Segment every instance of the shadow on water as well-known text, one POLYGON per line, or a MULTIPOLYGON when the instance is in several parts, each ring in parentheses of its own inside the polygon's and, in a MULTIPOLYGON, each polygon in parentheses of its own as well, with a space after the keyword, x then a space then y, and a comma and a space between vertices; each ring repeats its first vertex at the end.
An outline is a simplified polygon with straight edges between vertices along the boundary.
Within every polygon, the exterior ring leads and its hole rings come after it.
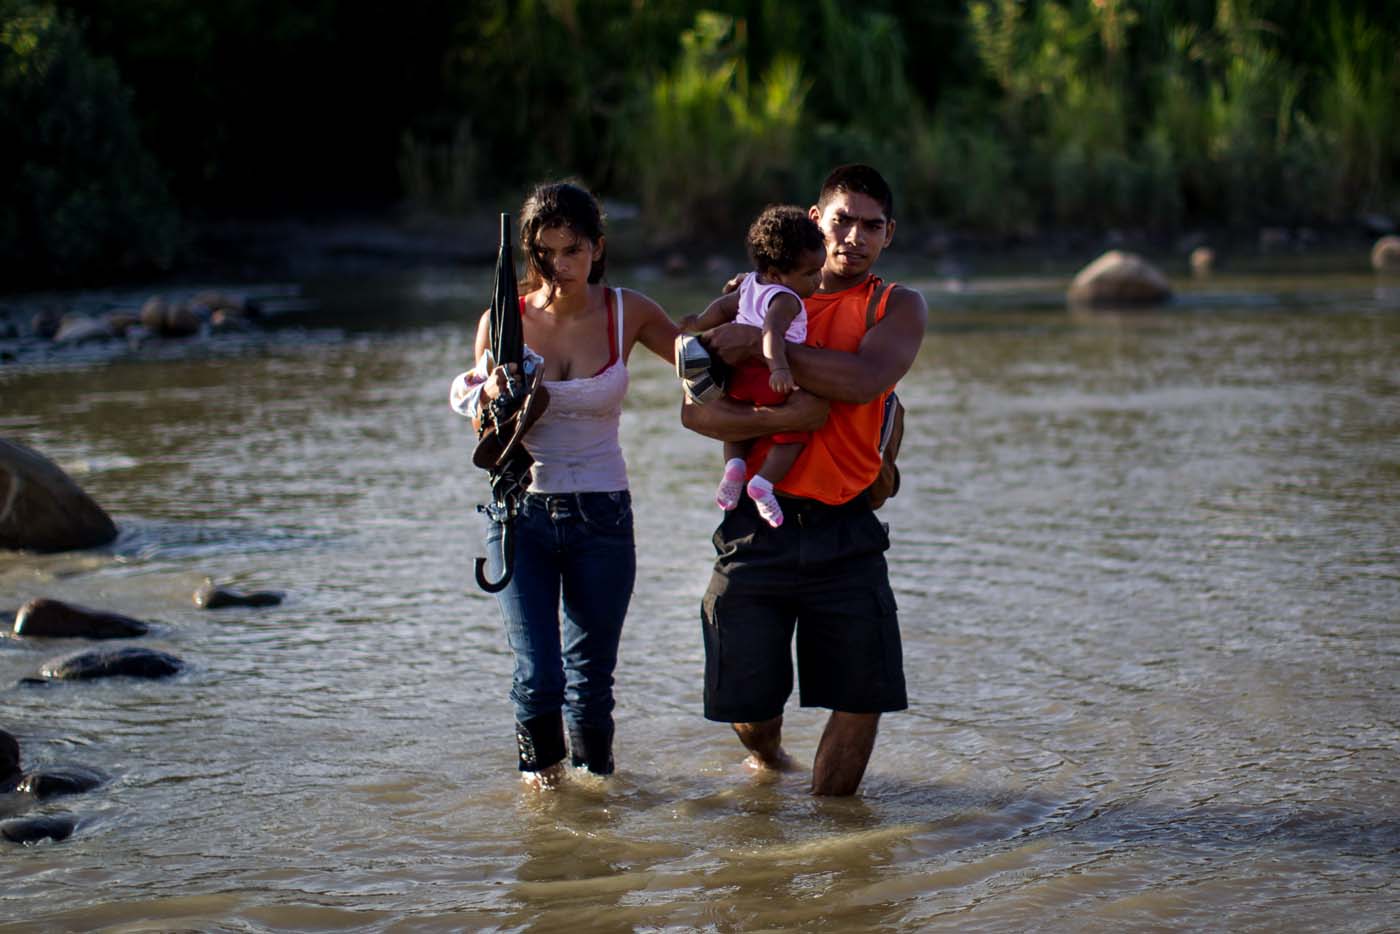
POLYGON ((1075 865, 1139 859, 1145 853, 1171 853, 1181 873, 1204 871, 1215 860, 1359 861, 1389 875, 1400 860, 1400 822, 1394 815, 1282 805, 1250 807, 1211 802, 1177 807, 1136 799, 1063 800, 1028 789, 917 782, 875 775, 859 798, 818 800, 804 794, 805 775, 761 782, 732 773, 696 775, 673 797, 641 791, 624 775, 601 787, 587 777, 553 794, 522 793, 516 805, 523 851, 504 882, 504 900, 489 913, 495 922, 524 929, 637 930, 664 923, 689 929, 815 929, 910 930, 911 907, 932 896, 955 914, 970 909, 995 886, 1075 874, 1075 865), (649 827, 654 835, 639 836, 639 826, 649 827))
POLYGON ((864 812, 872 822, 911 827, 910 838, 955 837, 954 828, 966 828, 977 844, 1052 836, 1109 847, 1146 845, 1249 850, 1277 843, 1300 849, 1400 862, 1400 815, 1370 811, 1364 807, 1327 809, 1314 806, 1297 807, 1284 803, 1254 806, 1236 805, 1210 800, 1178 806, 1153 803, 1145 793, 1120 798, 1096 797, 1062 799, 1028 790, 1005 787, 992 789, 944 784, 922 784, 880 775, 863 792, 864 812), (931 813, 940 815, 932 819, 920 819, 931 813))

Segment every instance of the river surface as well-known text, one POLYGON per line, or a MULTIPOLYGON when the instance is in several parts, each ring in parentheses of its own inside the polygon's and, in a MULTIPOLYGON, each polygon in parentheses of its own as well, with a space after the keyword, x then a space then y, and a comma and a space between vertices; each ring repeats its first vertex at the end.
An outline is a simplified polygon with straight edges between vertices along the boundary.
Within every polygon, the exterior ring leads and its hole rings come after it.
MULTIPOLYGON (((618 774, 540 795, 517 781, 508 695, 511 662, 494 603, 471 584, 486 483, 468 464, 469 428, 445 405, 449 379, 466 364, 489 273, 428 272, 340 287, 303 283, 307 308, 259 334, 123 351, 53 353, 0 365, 0 430, 55 459, 114 516, 123 532, 111 548, 56 557, 0 553, 0 610, 43 595, 137 615, 157 627, 140 642, 181 655, 191 668, 172 680, 16 686, 45 660, 75 647, 59 640, 0 640, 0 725, 20 737, 27 766, 88 765, 112 776, 106 787, 30 810, 77 817, 70 840, 2 848, 0 930, 215 931, 1080 931, 1084 930, 1395 931, 1400 915, 1400 282, 1334 270, 1273 268, 1184 283, 1173 306, 1129 314, 1071 312, 1062 303, 1068 271, 945 279, 904 272, 930 299, 929 335, 902 392, 908 408, 903 491, 885 507, 912 708, 887 717, 860 796, 840 801, 809 798, 804 773, 767 781, 748 772, 729 728, 703 720, 699 601, 709 573, 719 447, 678 427, 678 389, 668 368, 638 349, 622 430, 635 498, 639 572, 618 668, 618 774), (197 610, 189 596, 206 576, 242 589, 283 589, 287 602, 270 609, 197 610)), ((711 286, 617 277, 659 296, 675 315, 697 308, 711 286)), ((788 706, 788 750, 809 764, 823 714, 788 706)))

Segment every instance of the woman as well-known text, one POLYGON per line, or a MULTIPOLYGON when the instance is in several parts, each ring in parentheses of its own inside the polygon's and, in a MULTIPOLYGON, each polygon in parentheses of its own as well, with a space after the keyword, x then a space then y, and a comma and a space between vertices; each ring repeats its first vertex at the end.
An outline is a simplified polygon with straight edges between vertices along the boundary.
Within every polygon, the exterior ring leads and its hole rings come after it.
MULTIPOLYGON (((620 634, 636 576, 630 492, 618 435, 621 404, 628 386, 627 359, 638 342, 669 363, 678 330, 662 309, 645 295, 604 285, 606 247, 601 209, 591 192, 565 181, 540 186, 526 200, 519 216, 526 273, 520 304, 526 349, 542 358, 549 406, 523 439, 534 460, 530 485, 514 529, 514 574, 497 597, 515 659, 513 689, 520 768, 526 781, 543 788, 557 784, 563 773, 565 720, 572 764, 599 775, 612 773, 612 685, 620 634)), ((487 375, 478 368, 457 378, 452 391, 453 408, 474 418, 479 397, 496 398, 505 386, 505 373, 499 368, 487 375)), ((502 526, 493 520, 486 536, 491 579, 499 579, 502 526)), ((475 347, 478 362, 488 346, 488 313, 480 320, 475 347)))

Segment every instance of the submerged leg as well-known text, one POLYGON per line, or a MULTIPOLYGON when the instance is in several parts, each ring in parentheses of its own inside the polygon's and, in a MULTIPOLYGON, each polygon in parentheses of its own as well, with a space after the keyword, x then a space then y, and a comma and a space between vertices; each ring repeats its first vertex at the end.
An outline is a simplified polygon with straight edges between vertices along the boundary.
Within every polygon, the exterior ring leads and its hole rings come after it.
MULTIPOLYGON (((536 514, 526 514, 517 519, 515 575, 496 597, 515 662, 511 696, 515 709, 518 767, 531 783, 547 787, 553 783, 550 770, 561 773, 565 755, 561 712, 564 702, 565 680, 560 648, 560 626, 558 617, 559 573, 548 542, 552 535, 546 520, 536 514)), ((487 548, 493 562, 499 562, 500 524, 493 523, 488 533, 487 548)), ((499 577, 500 567, 492 567, 492 578, 499 577)))
POLYGON ((610 775, 615 770, 612 753, 613 729, 612 725, 589 727, 570 723, 569 728, 569 739, 571 763, 575 768, 584 768, 597 775, 610 775))
POLYGON ((781 744, 781 737, 783 718, 781 715, 775 718, 757 723, 735 723, 731 726, 743 745, 751 754, 747 762, 752 768, 788 771, 797 768, 795 761, 786 753, 781 744))
POLYGON ((862 779, 873 749, 878 730, 879 714, 862 714, 833 711, 827 723, 820 741, 813 766, 812 795, 848 796, 855 793, 862 779))
POLYGON ((532 718, 516 724, 516 736, 519 754, 519 769, 529 783, 542 787, 552 787, 562 776, 562 765, 565 753, 563 721, 561 712, 532 718))
POLYGON ((563 654, 566 681, 565 710, 571 741, 574 763, 602 776, 613 772, 612 743, 613 738, 614 676, 620 638, 634 584, 636 562, 629 495, 620 492, 578 494, 579 515, 569 531, 562 558, 563 654))

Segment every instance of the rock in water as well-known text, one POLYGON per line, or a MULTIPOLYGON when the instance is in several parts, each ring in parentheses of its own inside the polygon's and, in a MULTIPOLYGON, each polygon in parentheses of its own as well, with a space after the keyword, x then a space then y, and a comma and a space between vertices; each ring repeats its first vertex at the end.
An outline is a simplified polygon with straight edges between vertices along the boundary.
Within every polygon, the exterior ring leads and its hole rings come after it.
POLYGON ((0 438, 0 548, 51 552, 94 547, 111 542, 117 535, 117 528, 108 515, 56 465, 28 447, 0 438))
POLYGON ((1191 251, 1189 258, 1190 267, 1194 275, 1203 277, 1208 275, 1215 269, 1216 255, 1213 249, 1208 246, 1200 246, 1191 251))
POLYGON ((1374 269, 1385 272, 1400 272, 1400 236, 1394 235, 1388 235, 1377 240, 1373 247, 1371 254, 1371 262, 1374 269))
POLYGON ((143 304, 139 314, 140 323, 148 330, 155 334, 163 333, 166 318, 170 310, 170 303, 162 296, 157 295, 150 298, 143 304))
POLYGON ((178 658, 167 653, 147 648, 128 647, 119 649, 100 649, 82 652, 51 661, 41 668, 40 674, 43 679, 66 681, 122 676, 153 679, 171 676, 182 670, 185 664, 178 658))
POLYGON ((216 609, 230 607, 263 607, 281 604, 284 594, 273 591, 258 591, 244 594, 239 592, 217 587, 211 582, 207 582, 194 592, 193 599, 196 606, 207 609, 216 609))
POLYGON ((44 769, 26 774, 18 786, 17 791, 29 793, 41 800, 60 796, 84 793, 106 782, 106 776, 94 770, 78 766, 68 766, 44 769))
POLYGON ((126 616, 71 605, 55 600, 39 598, 28 602, 16 614, 13 630, 16 635, 61 638, 87 638, 91 639, 128 638, 146 634, 150 629, 146 623, 126 616))
POLYGON ((96 342, 104 342, 112 340, 114 336, 105 322, 83 316, 68 315, 63 318, 59 330, 53 337, 54 343, 73 345, 96 342))
POLYGON ((70 837, 77 823, 70 816, 46 816, 41 817, 13 819, 0 823, 0 836, 17 843, 29 843, 47 839, 61 841, 70 837))
POLYGON ((1100 306, 1147 305, 1165 302, 1172 294, 1168 280, 1161 271, 1136 254, 1113 250, 1104 254, 1084 268, 1076 275, 1070 287, 1068 297, 1071 303, 1100 306))

